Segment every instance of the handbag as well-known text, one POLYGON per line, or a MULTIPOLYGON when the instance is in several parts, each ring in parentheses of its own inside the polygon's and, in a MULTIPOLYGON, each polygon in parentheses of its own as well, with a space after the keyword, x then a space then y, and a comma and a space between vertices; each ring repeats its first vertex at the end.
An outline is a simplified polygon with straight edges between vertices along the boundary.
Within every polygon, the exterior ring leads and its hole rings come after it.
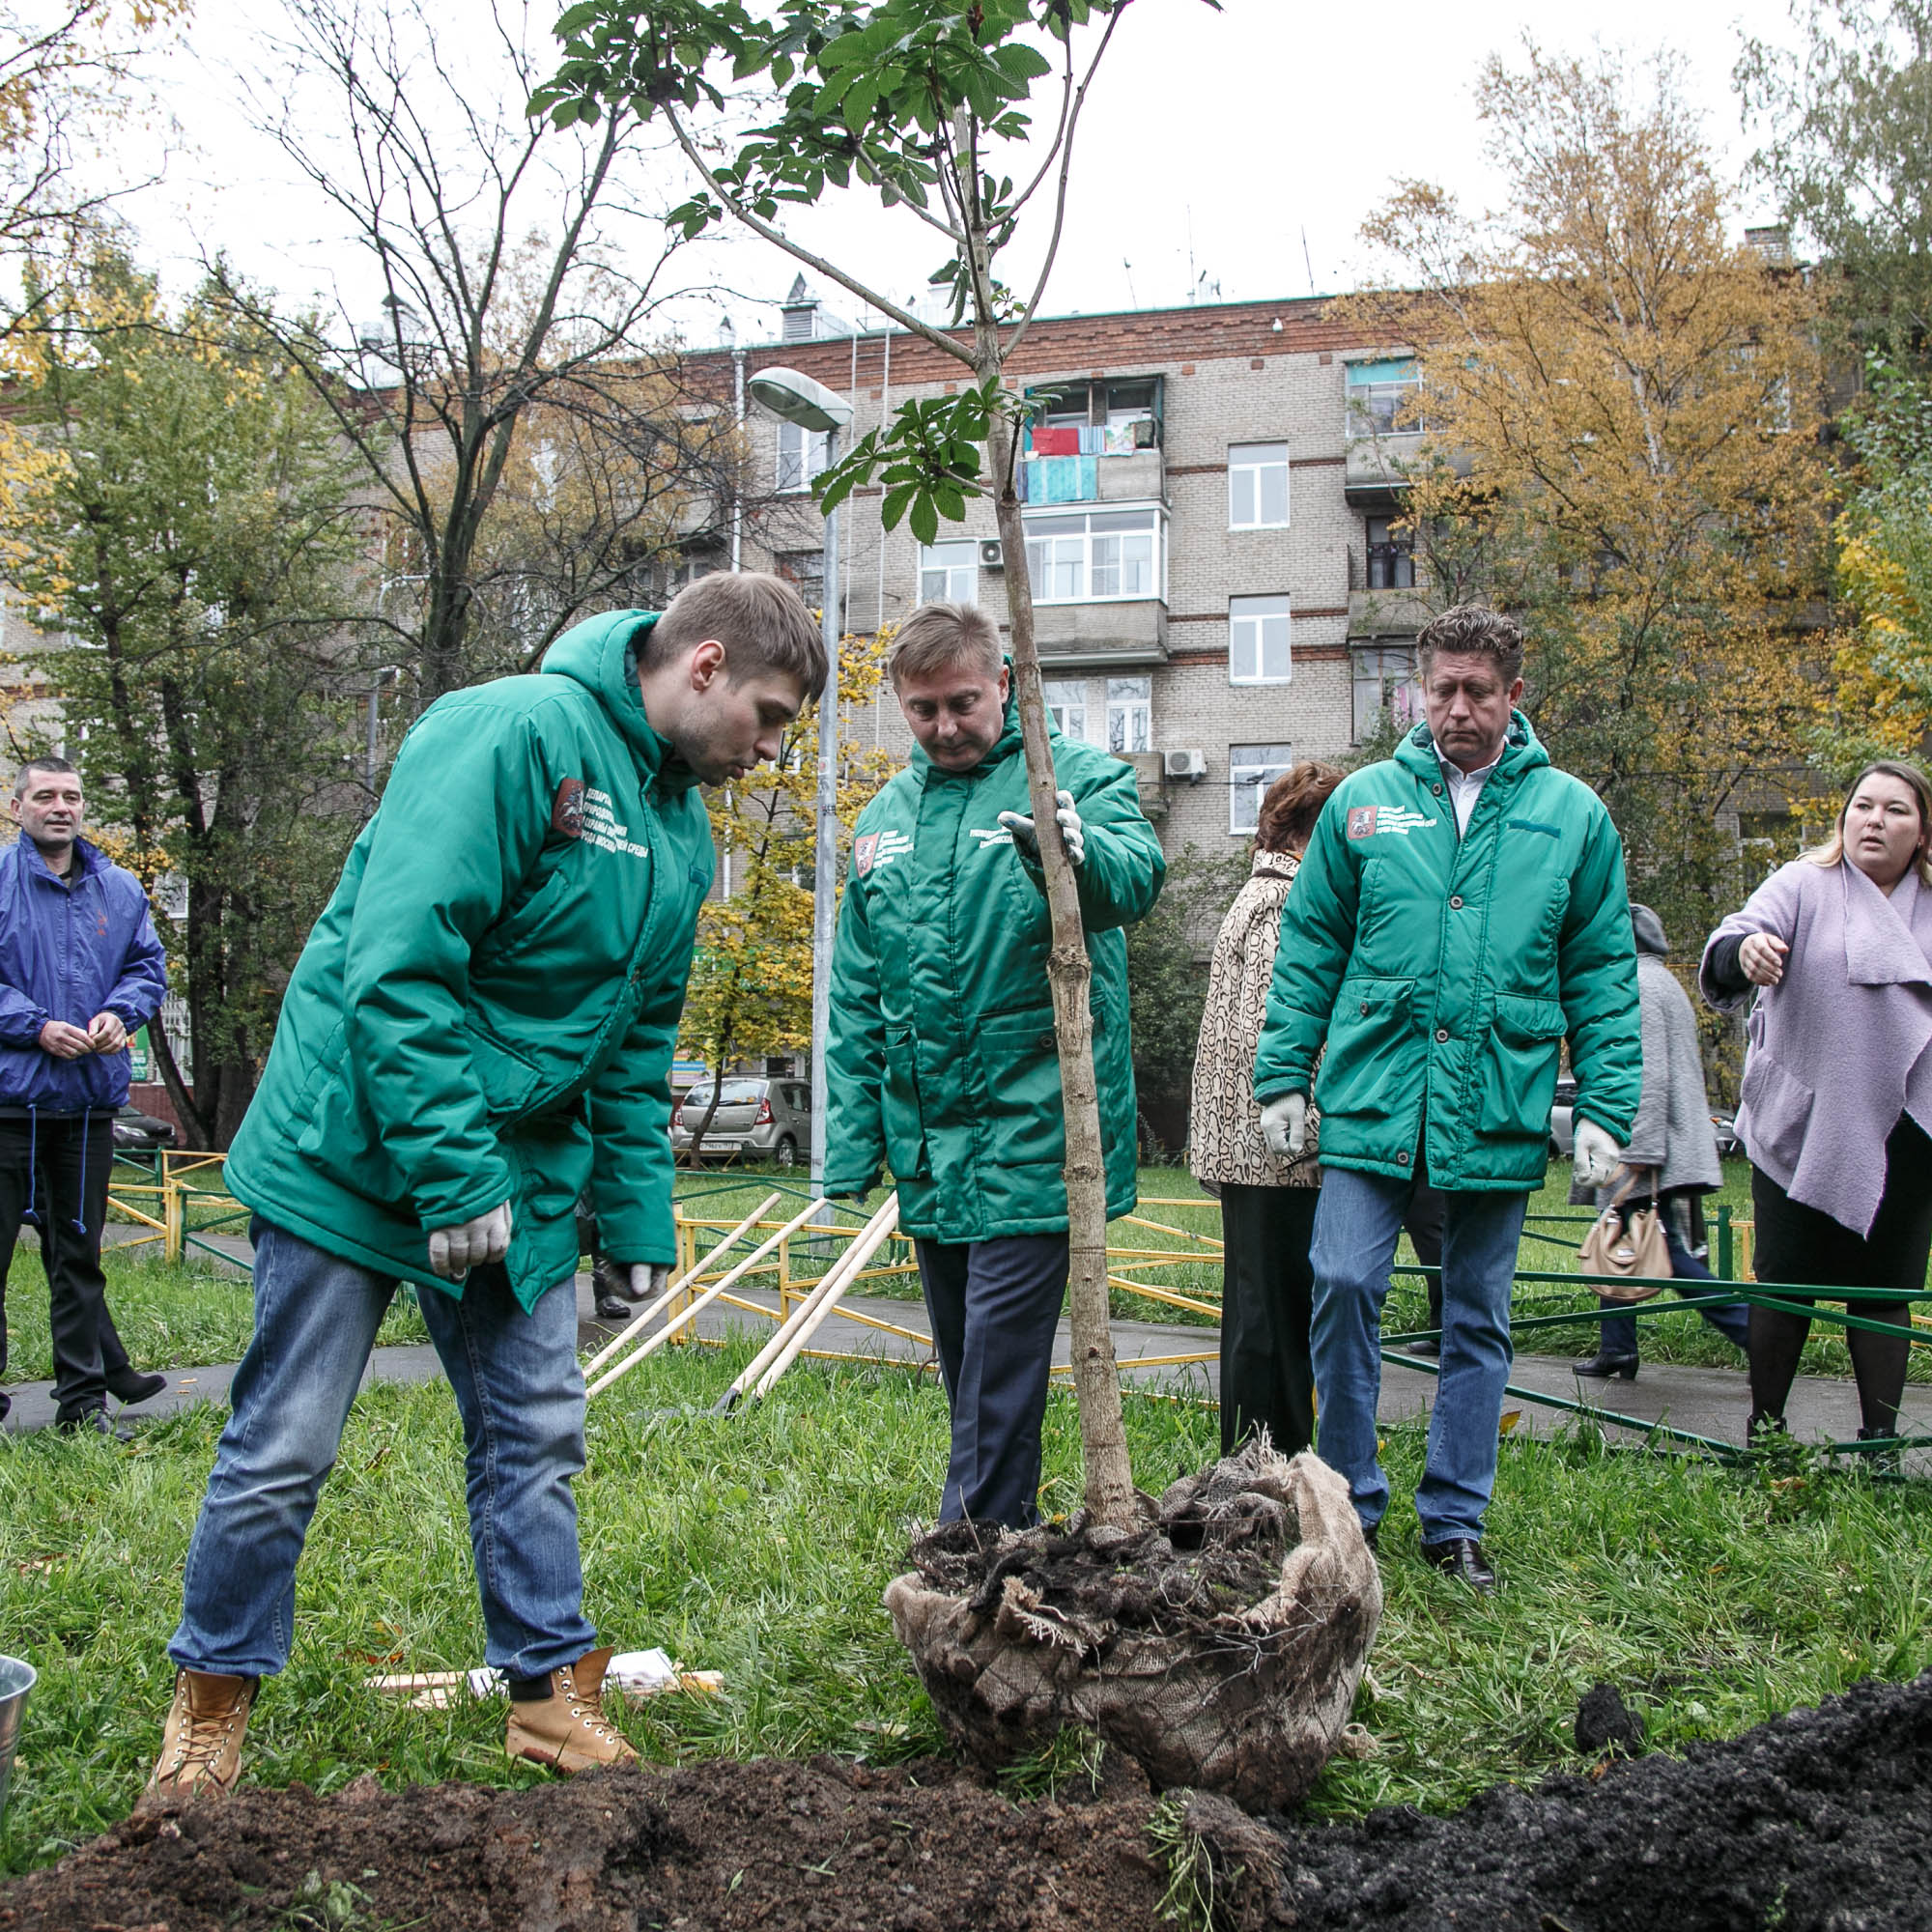
POLYGON ((1649 1205, 1628 1209, 1625 1205, 1630 1182, 1605 1207, 1577 1251, 1584 1271, 1605 1278, 1593 1284, 1602 1298, 1634 1304, 1656 1296, 1672 1272, 1653 1171, 1649 1205))

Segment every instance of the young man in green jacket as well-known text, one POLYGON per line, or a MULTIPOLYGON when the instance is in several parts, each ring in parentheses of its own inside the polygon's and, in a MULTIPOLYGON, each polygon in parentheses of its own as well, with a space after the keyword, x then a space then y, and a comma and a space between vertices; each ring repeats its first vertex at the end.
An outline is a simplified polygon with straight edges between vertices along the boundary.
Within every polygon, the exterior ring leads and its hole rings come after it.
POLYGON ((472 1543, 491 1663, 510 1679, 509 1751, 569 1772, 636 1755, 600 1714, 605 1651, 584 1616, 572 1478, 582 1467, 584 1386, 577 1363, 575 1202, 589 1184, 607 1251, 644 1284, 674 1258, 668 1077, 700 907, 713 877, 712 835, 696 785, 735 780, 777 753, 781 729, 821 688, 826 668, 817 627, 791 589, 771 577, 715 575, 691 585, 663 614, 621 611, 582 623, 551 648, 541 674, 507 677, 442 697, 414 725, 290 982, 267 1068, 226 1166, 229 1188, 253 1209, 255 1324, 185 1567, 183 1616, 169 1648, 180 1674, 151 1793, 185 1798, 232 1786, 257 1681, 284 1667, 292 1641, 296 1561, 382 1319, 401 1280, 412 1280, 464 1420, 472 1543))
MULTIPOLYGON (((834 961, 825 1184, 828 1195, 865 1194, 888 1163, 898 1190, 900 1228, 913 1236, 952 1413, 952 1448, 939 1520, 971 1519, 1016 1528, 1036 1522, 1049 1357, 1065 1288, 1068 1256, 1062 1093, 1046 968, 1051 930, 1010 676, 992 620, 974 607, 936 603, 918 610, 901 631, 888 671, 915 742, 910 766, 892 780, 858 819, 834 961)), ((1122 927, 1146 915, 1159 893, 1165 863, 1125 761, 1052 732, 1060 828, 1075 868, 1093 970, 1091 1003, 1109 1215, 1130 1212, 1136 1201, 1137 1135, 1122 927)))
POLYGON ((1323 1186, 1315 1223, 1312 1342, 1321 1456, 1349 1479, 1359 1517, 1373 1543, 1388 1495, 1377 1453, 1380 1318, 1398 1229, 1419 1179, 1445 1195, 1440 1371, 1417 1508, 1425 1559, 1485 1592, 1495 1584, 1480 1540, 1496 1463, 1500 1406, 1511 1360, 1509 1303, 1527 1196, 1546 1177, 1548 1118, 1566 1035, 1577 1083, 1575 1152, 1579 1179, 1606 1181, 1634 1121, 1642 1078, 1636 977, 1620 841, 1604 805, 1581 781, 1555 770, 1520 710, 1522 637, 1513 620, 1485 609, 1462 606, 1432 621, 1418 639, 1427 723, 1406 736, 1394 757, 1350 775, 1323 808, 1284 919, 1254 1083, 1265 1131, 1278 1152, 1299 1151, 1316 1055, 1323 1186))

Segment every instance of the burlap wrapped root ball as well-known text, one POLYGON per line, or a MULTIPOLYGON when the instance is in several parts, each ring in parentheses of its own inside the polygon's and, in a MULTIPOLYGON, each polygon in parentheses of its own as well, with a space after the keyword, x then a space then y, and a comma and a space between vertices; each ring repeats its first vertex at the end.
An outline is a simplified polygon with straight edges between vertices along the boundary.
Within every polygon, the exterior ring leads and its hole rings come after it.
POLYGON ((1286 1461, 1263 1439, 1167 1491, 1147 1526, 1129 1532, 1074 1520, 1026 1532, 988 1533, 964 1522, 939 1526, 913 1546, 913 1571, 890 1584, 884 1602, 952 1740, 970 1759, 997 1765, 1074 1723, 1136 1758, 1157 1787, 1188 1786, 1225 1794, 1251 1809, 1285 1809, 1306 1796, 1342 1736, 1380 1617, 1382 1589, 1342 1477, 1311 1453, 1286 1461))

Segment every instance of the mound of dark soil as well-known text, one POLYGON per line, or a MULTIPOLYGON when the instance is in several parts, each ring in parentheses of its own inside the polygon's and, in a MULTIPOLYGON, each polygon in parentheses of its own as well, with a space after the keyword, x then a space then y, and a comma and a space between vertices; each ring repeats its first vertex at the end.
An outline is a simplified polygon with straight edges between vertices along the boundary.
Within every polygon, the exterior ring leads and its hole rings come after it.
POLYGON ((1907 1686, 1861 1685, 1846 1696, 1776 1720, 1727 1743, 1692 1746, 1685 1757, 1612 1761, 1595 1776, 1556 1776, 1536 1788, 1495 1787, 1452 1818, 1428 1817, 1405 1807, 1375 1813, 1356 1826, 1288 1825, 1277 1833, 1271 1875, 1235 1820, 1220 1861, 1248 1865, 1231 1919, 1246 1928, 1282 1924, 1312 1932, 1373 1926, 1379 1932, 1446 1932, 1475 1927, 1510 1932, 1920 1932, 1932 1926, 1932 1673, 1907 1686))
POLYGON ((450 1784, 385 1793, 369 1777, 324 1801, 302 1788, 241 1788, 232 1798, 132 1818, 58 1864, 0 1890, 0 1926, 11 1932, 94 1927, 95 1932, 211 1932, 219 1928, 289 1928, 289 1932, 368 1932, 406 1925, 417 1932, 644 1932, 646 1928, 811 1928, 811 1932, 1012 1932, 1151 1926, 1165 1883, 1145 1834, 1148 1787, 1128 1771, 1122 1793, 1080 1805, 1015 1805, 949 1766, 929 1764, 872 1771, 822 1757, 806 1763, 717 1761, 670 1771, 616 1771, 514 1792, 450 1784))
MULTIPOLYGON (((1083 1925, 1125 1932, 1154 1927, 1169 1875, 1152 1855, 1150 1793, 1125 1761, 1094 1801, 1015 1805, 955 1768, 929 1763, 875 1772, 822 1758, 599 1775, 514 1793, 447 1785, 385 1794, 369 1778, 332 1798, 255 1788, 171 1814, 135 1817, 63 1861, 0 1890, 3 1932, 79 1927, 99 1932, 209 1932, 224 1927, 335 1932, 407 1925, 424 1932, 725 1932, 753 1926, 833 1932, 1051 1932, 1083 1925)), ((1533 1790, 1499 1787, 1446 1820, 1394 1808, 1350 1826, 1250 1819, 1223 1799, 1197 1798, 1187 1809, 1215 1871, 1216 1923, 1232 1932, 1377 1927, 1399 1932, 1923 1932, 1932 1925, 1932 1674, 1905 1687, 1873 1686, 1679 1759, 1609 1761, 1599 1776, 1554 1777, 1533 1790)))

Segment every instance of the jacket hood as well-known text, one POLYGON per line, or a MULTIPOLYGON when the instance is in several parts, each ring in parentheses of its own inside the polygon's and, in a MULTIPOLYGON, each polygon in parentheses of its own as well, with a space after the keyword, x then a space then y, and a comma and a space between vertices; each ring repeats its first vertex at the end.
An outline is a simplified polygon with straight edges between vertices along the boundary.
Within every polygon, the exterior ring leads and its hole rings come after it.
POLYGON ((1633 902, 1630 907, 1634 943, 1638 952, 1664 955, 1668 952, 1668 943, 1660 917, 1648 905, 1633 902))
MULTIPOLYGON (((1548 754, 1524 714, 1514 709, 1497 766, 1498 772, 1519 772, 1549 763, 1548 754)), ((1405 737, 1395 752, 1396 760, 1432 782, 1438 777, 1438 761, 1432 731, 1424 722, 1405 737)))
POLYGON ((638 679, 635 654, 660 614, 640 610, 606 612, 576 625, 550 647, 541 666, 545 673, 569 677, 591 691, 627 742, 644 778, 668 791, 684 791, 696 785, 699 781, 646 718, 638 679))
POLYGON ((1294 852, 1268 850, 1257 850, 1252 857, 1251 877, 1276 877, 1292 879, 1299 868, 1302 857, 1294 852))
POLYGON ((99 874, 108 869, 110 863, 98 846, 77 834, 72 843, 78 863, 78 874, 71 882, 53 874, 35 842, 22 832, 14 842, 14 861, 30 875, 37 874, 63 885, 77 883, 80 877, 99 874))

